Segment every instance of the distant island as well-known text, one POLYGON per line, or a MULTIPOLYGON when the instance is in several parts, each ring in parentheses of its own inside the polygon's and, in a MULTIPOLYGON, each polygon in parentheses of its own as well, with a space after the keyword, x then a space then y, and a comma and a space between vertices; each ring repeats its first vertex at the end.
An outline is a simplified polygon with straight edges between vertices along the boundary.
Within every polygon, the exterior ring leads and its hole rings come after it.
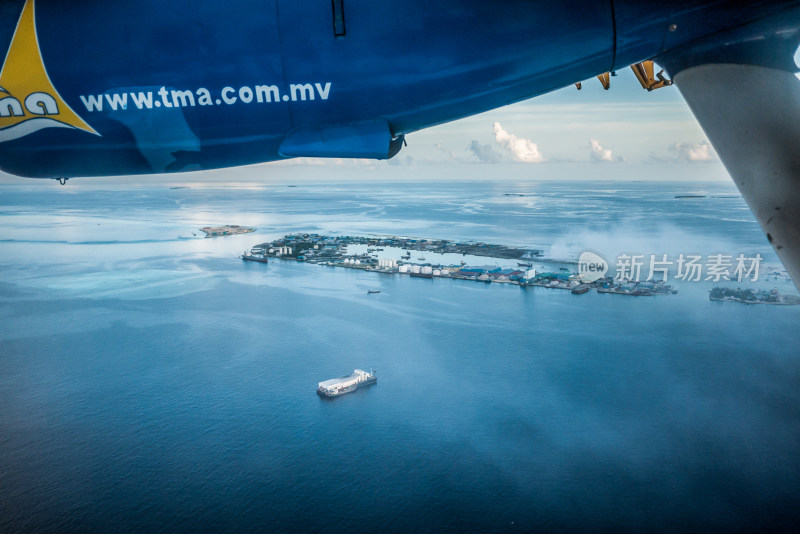
MULTIPOLYGON (((605 276, 590 282, 584 281, 580 275, 567 267, 560 266, 556 272, 537 272, 533 262, 570 264, 574 262, 556 261, 543 257, 542 250, 470 241, 457 241, 389 236, 336 236, 311 233, 296 233, 254 246, 239 257, 246 262, 269 263, 271 259, 292 261, 373 272, 385 275, 406 275, 413 278, 462 280, 478 282, 511 284, 518 286, 568 290, 577 296, 594 290, 598 293, 629 296, 675 295, 678 289, 665 281, 619 280, 611 276, 605 276), (516 261, 516 267, 501 267, 497 265, 468 266, 466 255, 516 261), (348 246, 365 246, 366 250, 348 251, 348 246), (412 261, 412 251, 416 252, 416 261, 412 261), (424 257, 433 254, 429 261, 424 257)), ((710 301, 737 302, 749 304, 800 305, 800 296, 780 294, 777 288, 767 290, 715 287, 709 293, 710 301)), ((203 229, 209 236, 251 232, 255 229, 233 225, 203 229)), ((369 290, 368 294, 378 294, 380 290, 369 290)))
MULTIPOLYGON (((345 236, 327 236, 316 234, 290 234, 270 243, 264 243, 255 247, 260 250, 288 248, 294 251, 293 253, 282 252, 283 259, 302 259, 313 263, 315 259, 337 257, 343 258, 348 245, 367 245, 369 253, 383 250, 383 247, 406 251, 405 256, 400 256, 401 259, 411 260, 411 251, 438 253, 444 254, 449 253, 505 259, 514 259, 528 261, 534 259, 545 261, 542 250, 468 241, 455 242, 442 239, 423 239, 393 236, 379 237, 345 236)), ((363 258, 353 256, 353 259, 365 260, 369 264, 370 255, 363 258)))
POLYGON ((749 289, 715 287, 710 292, 709 299, 713 301, 730 302, 737 302, 747 304, 797 305, 800 304, 800 297, 793 295, 781 295, 776 287, 770 291, 749 289))
POLYGON ((204 237, 213 237, 249 233, 253 232, 257 229, 254 228, 235 225, 224 225, 226 226, 210 227, 206 227, 199 229, 207 235, 204 237))

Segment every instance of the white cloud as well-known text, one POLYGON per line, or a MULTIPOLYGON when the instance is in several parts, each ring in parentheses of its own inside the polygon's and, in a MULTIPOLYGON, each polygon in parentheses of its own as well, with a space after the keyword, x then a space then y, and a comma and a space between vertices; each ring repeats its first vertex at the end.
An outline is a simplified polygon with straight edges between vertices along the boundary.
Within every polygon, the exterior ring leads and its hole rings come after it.
POLYGON ((494 122, 493 127, 496 142, 509 152, 515 161, 530 163, 538 163, 545 160, 539 151, 537 144, 527 139, 519 138, 503 129, 499 122, 494 122))
MULTIPOLYGON (((648 267, 651 253, 660 259, 666 253, 669 261, 675 261, 679 254, 694 254, 707 255, 717 251, 726 251, 730 254, 740 249, 742 245, 712 233, 692 232, 669 223, 659 224, 657 231, 642 229, 640 221, 629 219, 615 224, 582 228, 557 237, 547 253, 550 258, 575 261, 583 251, 591 251, 599 254, 607 260, 613 271, 617 259, 621 254, 636 255, 643 254, 643 265, 648 267)), ((671 265, 671 274, 675 273, 676 265, 671 265)), ((649 274, 645 271, 644 278, 649 274)))
POLYGON ((502 154, 493 149, 490 144, 482 145, 476 140, 472 140, 467 149, 471 151, 478 159, 480 161, 486 163, 499 163, 502 159, 502 154))
POLYGON ((442 153, 446 154, 449 158, 449 159, 454 161, 457 160, 455 153, 450 150, 441 143, 437 143, 433 145, 442 153))
POLYGON ((599 143, 596 139, 590 139, 591 157, 592 161, 613 161, 613 157, 611 149, 604 149, 599 143))
POLYGON ((670 147, 670 151, 677 152, 677 159, 681 161, 687 161, 692 162, 701 161, 712 161, 716 159, 716 154, 711 145, 706 140, 699 143, 676 143, 670 147))

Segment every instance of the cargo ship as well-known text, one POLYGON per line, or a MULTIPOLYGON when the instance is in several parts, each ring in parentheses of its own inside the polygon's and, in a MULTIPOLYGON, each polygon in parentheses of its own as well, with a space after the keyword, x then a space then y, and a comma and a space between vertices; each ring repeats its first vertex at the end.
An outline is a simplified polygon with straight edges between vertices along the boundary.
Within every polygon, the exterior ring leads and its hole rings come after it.
POLYGON ((242 254, 241 259, 245 261, 252 261, 264 263, 268 263, 268 257, 263 254, 258 254, 251 252, 249 253, 246 251, 242 254))
POLYGON ((359 387, 368 386, 377 382, 377 377, 374 370, 367 372, 359 369, 355 369, 352 375, 328 380, 318 383, 317 393, 322 396, 330 398, 339 396, 354 391, 359 387))

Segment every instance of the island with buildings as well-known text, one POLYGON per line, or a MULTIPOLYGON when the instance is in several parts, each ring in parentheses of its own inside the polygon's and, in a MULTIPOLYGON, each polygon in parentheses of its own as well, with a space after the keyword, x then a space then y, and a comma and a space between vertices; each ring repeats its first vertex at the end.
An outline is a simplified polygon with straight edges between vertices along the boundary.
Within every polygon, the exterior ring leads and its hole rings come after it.
POLYGON ((608 276, 585 284, 576 273, 561 265, 555 271, 537 272, 532 261, 539 263, 568 264, 545 259, 541 250, 483 243, 392 237, 328 236, 317 234, 289 234, 277 240, 257 245, 241 256, 243 260, 266 262, 271 258, 368 271, 383 274, 405 275, 416 278, 446 278, 486 283, 498 283, 569 290, 574 294, 583 294, 591 290, 603 293, 633 296, 649 296, 678 293, 674 287, 663 282, 619 282, 608 276), (516 265, 509 267, 501 267, 497 265, 471 266, 462 258, 475 256, 501 259, 516 265), (435 257, 426 262, 425 254, 435 257))
POLYGON ((731 302, 737 302, 747 304, 797 305, 800 304, 800 297, 796 295, 782 295, 776 287, 769 291, 763 290, 718 287, 714 287, 709 294, 710 301, 731 302))
POLYGON ((348 245, 366 245, 374 252, 387 247, 406 251, 409 260, 411 251, 444 254, 456 254, 508 259, 528 260, 543 257, 543 251, 538 249, 522 248, 468 241, 457 242, 440 239, 423 239, 404 237, 327 236, 316 234, 289 234, 274 242, 259 245, 260 248, 292 247, 296 256, 303 256, 306 261, 343 256, 348 245))

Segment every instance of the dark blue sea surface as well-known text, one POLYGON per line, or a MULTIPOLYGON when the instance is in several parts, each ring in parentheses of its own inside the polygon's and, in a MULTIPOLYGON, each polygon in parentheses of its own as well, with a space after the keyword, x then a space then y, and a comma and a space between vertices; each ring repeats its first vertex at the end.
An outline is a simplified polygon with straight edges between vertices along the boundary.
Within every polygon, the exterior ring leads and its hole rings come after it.
MULTIPOLYGON (((679 294, 639 298, 450 280, 425 280, 292 262, 242 263, 237 253, 290 232, 410 235, 538 247, 563 259, 588 248, 611 258, 619 252, 760 254, 777 271, 777 260, 739 195, 729 184, 532 182, 246 185, 192 184, 190 188, 81 181, 62 187, 38 183, 0 188, 0 532, 237 532, 446 532, 767 530, 797 531, 800 516, 800 308, 709 302, 710 282, 678 283, 679 294), (315 395, 317 382, 347 374, 355 368, 378 370, 378 384, 331 401, 315 395), (257 233, 204 240, 199 227, 222 224, 255 225, 257 233)), ((796 292, 789 279, 768 277, 746 287, 796 292)))

